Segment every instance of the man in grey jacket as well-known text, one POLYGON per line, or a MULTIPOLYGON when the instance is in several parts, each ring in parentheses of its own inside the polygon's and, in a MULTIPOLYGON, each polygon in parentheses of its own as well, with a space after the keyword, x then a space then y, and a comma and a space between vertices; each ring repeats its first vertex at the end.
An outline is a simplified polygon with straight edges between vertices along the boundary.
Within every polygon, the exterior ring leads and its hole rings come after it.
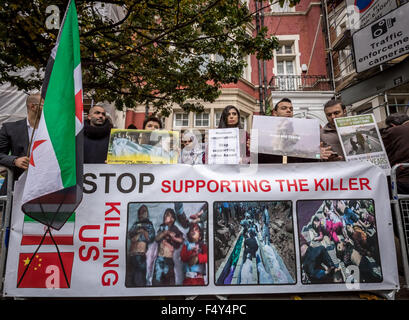
MULTIPOLYGON (((3 124, 0 130, 0 165, 13 169, 14 173, 14 178, 17 179, 28 167, 30 159, 27 152, 32 133, 35 126, 38 126, 38 119, 41 117, 42 105, 39 106, 41 97, 39 93, 37 94, 32 94, 28 96, 26 101, 27 111, 27 118, 13 122, 7 122, 3 124), (39 107, 38 112, 37 111, 38 105, 39 107)), ((4 182, 0 192, 0 194, 6 194, 6 182, 4 182)))
POLYGON ((325 161, 346 161, 343 153, 342 147, 339 140, 336 128, 334 121, 335 118, 346 117, 346 108, 343 104, 341 100, 336 99, 332 99, 324 105, 324 112, 328 121, 328 123, 320 130, 321 150, 321 159, 325 161))

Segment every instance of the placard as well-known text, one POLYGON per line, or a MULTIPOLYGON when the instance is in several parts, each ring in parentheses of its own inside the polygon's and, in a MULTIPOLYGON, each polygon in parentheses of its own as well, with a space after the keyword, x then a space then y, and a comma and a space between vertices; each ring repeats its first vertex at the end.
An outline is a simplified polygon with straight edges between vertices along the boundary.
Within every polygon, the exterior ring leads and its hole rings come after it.
POLYGON ((251 151, 260 153, 316 159, 320 159, 320 144, 319 123, 317 119, 307 119, 280 117, 261 116, 254 115, 253 119, 252 134, 257 130, 257 137, 258 147, 253 143, 254 139, 252 137, 251 151))
POLYGON ((368 161, 384 170, 387 175, 390 175, 391 166, 390 166, 388 157, 384 147, 382 139, 373 114, 366 115, 362 115, 338 118, 334 119, 337 130, 338 136, 342 146, 346 161, 368 161))
POLYGON ((146 130, 118 129, 112 129, 108 148, 107 161, 108 164, 139 164, 143 163, 162 164, 174 164, 178 162, 179 153, 180 149, 179 132, 175 131, 156 130, 152 131, 146 130))

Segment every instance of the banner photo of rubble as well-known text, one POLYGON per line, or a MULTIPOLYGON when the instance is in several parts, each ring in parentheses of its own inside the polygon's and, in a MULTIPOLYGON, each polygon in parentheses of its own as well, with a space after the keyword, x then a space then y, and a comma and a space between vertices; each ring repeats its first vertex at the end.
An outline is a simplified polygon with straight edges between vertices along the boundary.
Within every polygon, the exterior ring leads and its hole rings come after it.
POLYGON ((140 287, 189 286, 204 286, 208 284, 208 253, 207 228, 208 206, 206 202, 171 202, 167 203, 157 202, 150 203, 128 203, 127 244, 126 287, 140 287))
POLYGON ((315 200, 297 201, 297 216, 299 238, 302 284, 332 283, 377 283, 383 280, 380 257, 374 206, 374 200, 315 200))
POLYGON ((294 239, 292 212, 292 201, 271 201, 267 202, 257 201, 250 202, 214 202, 213 212, 214 222, 214 243, 215 285, 253 285, 296 284, 296 269, 294 239))

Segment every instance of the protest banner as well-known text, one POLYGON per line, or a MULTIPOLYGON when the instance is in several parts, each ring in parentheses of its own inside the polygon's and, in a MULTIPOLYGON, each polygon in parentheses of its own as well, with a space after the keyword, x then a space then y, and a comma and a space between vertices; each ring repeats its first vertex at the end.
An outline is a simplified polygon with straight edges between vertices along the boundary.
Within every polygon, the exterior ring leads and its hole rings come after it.
MULTIPOLYGON (((259 116, 255 115, 253 118, 252 132, 258 130, 258 152, 260 153, 305 158, 320 159, 320 146, 319 123, 317 119, 305 119, 281 117, 259 116)), ((255 143, 251 143, 251 148, 254 148, 255 143)))
POLYGON ((140 296, 282 293, 393 290, 399 287, 391 214, 385 172, 368 162, 356 162, 353 167, 347 162, 327 163, 246 166, 232 165, 120 165, 88 164, 84 166, 84 199, 76 211, 72 228, 63 232, 66 238, 71 231, 73 241, 59 243, 58 250, 47 240, 36 253, 37 244, 22 242, 28 224, 20 208, 23 180, 16 183, 4 291, 6 297, 79 297, 140 296))
POLYGON ((180 146, 179 136, 179 132, 175 131, 156 130, 154 131, 145 130, 119 129, 112 129, 108 148, 107 161, 108 164, 150 164, 174 164, 178 162, 180 146))
POLYGON ((378 166, 384 170, 387 175, 389 175, 391 168, 389 162, 378 127, 377 126, 373 114, 369 114, 367 115, 359 115, 334 119, 337 130, 338 136, 342 146, 346 161, 368 161, 378 166))

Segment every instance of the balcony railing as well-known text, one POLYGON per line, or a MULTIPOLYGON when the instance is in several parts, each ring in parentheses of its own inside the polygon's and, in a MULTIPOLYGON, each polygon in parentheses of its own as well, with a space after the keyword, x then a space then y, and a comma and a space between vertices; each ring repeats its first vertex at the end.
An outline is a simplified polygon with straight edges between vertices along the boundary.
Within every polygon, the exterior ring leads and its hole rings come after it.
POLYGON ((321 75, 278 75, 272 77, 269 83, 270 89, 274 91, 333 91, 331 80, 325 76, 321 75))

